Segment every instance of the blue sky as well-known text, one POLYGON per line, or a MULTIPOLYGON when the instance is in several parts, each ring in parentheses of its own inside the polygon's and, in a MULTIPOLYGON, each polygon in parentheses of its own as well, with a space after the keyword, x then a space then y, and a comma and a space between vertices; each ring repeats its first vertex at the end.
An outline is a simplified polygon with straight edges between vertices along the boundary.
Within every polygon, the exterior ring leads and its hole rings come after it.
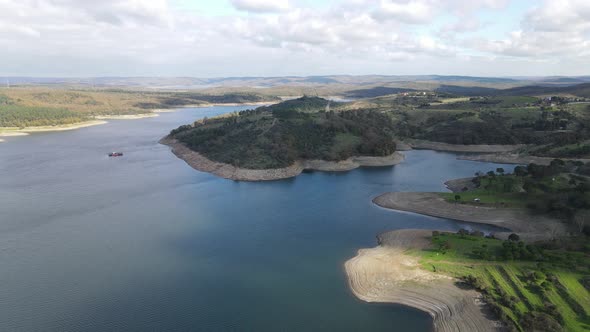
POLYGON ((98 1, 72 0, 0 0, 0 62, 0 75, 45 76, 197 76, 203 77, 350 74, 444 74, 486 76, 588 75, 590 66, 590 0, 546 0, 542 1, 486 0, 229 0, 212 1, 198 0, 106 0, 98 1))

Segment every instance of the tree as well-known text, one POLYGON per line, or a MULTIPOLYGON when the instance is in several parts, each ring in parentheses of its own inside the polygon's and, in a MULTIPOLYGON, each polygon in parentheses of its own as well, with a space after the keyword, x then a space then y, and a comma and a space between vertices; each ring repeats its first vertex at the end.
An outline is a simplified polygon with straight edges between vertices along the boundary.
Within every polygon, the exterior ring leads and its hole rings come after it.
POLYGON ((455 202, 457 202, 461 200, 461 196, 459 195, 455 195, 454 200, 455 198, 455 202))
POLYGON ((520 240, 520 239, 519 235, 518 235, 514 233, 513 233, 509 235, 508 239, 511 241, 516 242, 520 240))
POLYGON ((439 244, 439 251, 444 254, 450 249, 451 249, 451 245, 449 241, 445 241, 439 244))
POLYGON ((465 236, 469 235, 469 231, 466 229, 462 229, 458 230, 457 234, 461 236, 461 237, 465 237, 465 236))
POLYGON ((574 218, 574 222, 576 226, 577 226, 580 233, 583 233, 584 229, 586 225, 586 215, 582 213, 578 213, 574 218))
POLYGON ((505 171, 503 168, 497 168, 496 171, 498 173, 501 175, 503 175, 505 171))
POLYGON ((514 174, 517 176, 521 177, 526 176, 527 172, 527 171, 526 167, 522 166, 516 166, 514 169, 514 174))

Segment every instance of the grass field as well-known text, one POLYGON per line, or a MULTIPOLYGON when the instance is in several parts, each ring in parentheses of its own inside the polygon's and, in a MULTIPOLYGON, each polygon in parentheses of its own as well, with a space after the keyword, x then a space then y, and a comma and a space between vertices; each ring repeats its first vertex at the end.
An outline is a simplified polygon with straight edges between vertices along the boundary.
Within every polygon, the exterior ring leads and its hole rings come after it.
POLYGON ((570 252, 562 250, 541 250, 542 255, 533 259, 521 259, 506 260, 502 255, 504 241, 479 236, 442 233, 432 237, 433 249, 414 250, 410 254, 419 256, 422 266, 428 270, 463 279, 470 276, 476 288, 482 292, 504 321, 513 321, 515 330, 528 331, 536 323, 545 321, 538 316, 549 315, 548 326, 556 322, 567 331, 587 331, 590 327, 590 292, 579 281, 590 273, 590 260, 587 252, 570 252), (483 249, 493 254, 490 259, 482 259, 473 253, 483 249))

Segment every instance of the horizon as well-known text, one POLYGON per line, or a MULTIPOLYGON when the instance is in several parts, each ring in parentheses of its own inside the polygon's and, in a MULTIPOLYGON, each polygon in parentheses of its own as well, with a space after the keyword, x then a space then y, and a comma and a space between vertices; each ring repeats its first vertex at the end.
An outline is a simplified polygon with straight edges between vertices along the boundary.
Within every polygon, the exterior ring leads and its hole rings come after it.
POLYGON ((106 76, 73 76, 57 75, 53 76, 33 75, 0 75, 0 79, 9 79, 13 78, 18 79, 106 79, 110 78, 121 79, 143 79, 154 78, 161 79, 178 78, 201 79, 262 79, 285 78, 299 78, 322 77, 418 77, 439 77, 444 78, 448 77, 475 78, 490 78, 511 79, 516 80, 521 79, 530 80, 535 79, 558 78, 590 78, 590 74, 568 75, 533 75, 525 76, 519 75, 515 76, 503 75, 492 76, 478 75, 433 74, 336 74, 312 75, 289 75, 267 76, 168 76, 164 75, 144 76, 104 75, 106 76))
POLYGON ((296 0, 265 1, 261 0, 226 0, 213 3, 201 0, 158 0, 147 2, 128 0, 112 0, 95 3, 75 0, 59 1, 23 1, 5 0, 0 3, 0 45, 5 50, 0 56, 4 66, 0 73, 1 77, 188 77, 209 78, 238 77, 335 76, 345 71, 352 76, 393 75, 403 76, 426 75, 488 77, 522 77, 583 76, 578 69, 590 67, 590 3, 580 0, 513 1, 509 0, 444 1, 430 0, 324 0, 320 1, 296 0))

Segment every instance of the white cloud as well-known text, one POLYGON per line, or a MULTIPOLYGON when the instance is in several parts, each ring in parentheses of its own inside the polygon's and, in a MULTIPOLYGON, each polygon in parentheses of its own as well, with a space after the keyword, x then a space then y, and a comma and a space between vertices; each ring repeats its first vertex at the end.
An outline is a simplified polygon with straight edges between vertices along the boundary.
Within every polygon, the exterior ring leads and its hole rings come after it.
POLYGON ((435 12, 433 4, 426 1, 418 1, 414 0, 407 2, 400 2, 393 0, 381 0, 379 8, 373 14, 375 18, 383 20, 390 19, 413 24, 422 23, 426 23, 432 20, 435 12))
POLYGON ((257 13, 269 13, 286 11, 290 8, 288 0, 274 0, 270 1, 266 0, 231 0, 231 2, 235 8, 239 10, 257 13))
POLYGON ((503 63, 502 70, 513 65, 515 70, 524 70, 523 64, 527 61, 538 63, 547 59, 559 70, 563 68, 580 69, 585 62, 589 67, 590 4, 581 0, 547 1, 523 15, 520 29, 508 35, 491 37, 478 33, 482 25, 478 18, 478 12, 505 8, 508 0, 345 0, 318 7, 305 0, 280 1, 235 0, 231 3, 238 9, 261 15, 207 16, 193 12, 181 11, 167 0, 110 0, 96 1, 74 0, 0 0, 0 60, 3 64, 0 75, 163 75, 208 76, 276 75, 338 73, 417 73, 459 70, 458 74, 468 74, 456 64, 470 58, 472 74, 478 71, 477 62, 490 66, 495 61, 503 63), (569 66, 554 59, 568 58, 569 66))
POLYGON ((488 40, 479 38, 470 42, 473 47, 480 50, 506 56, 523 57, 537 60, 547 58, 559 57, 563 59, 581 57, 590 52, 590 2, 583 0, 547 0, 537 7, 529 11, 523 19, 520 30, 514 31, 504 38, 488 40))

